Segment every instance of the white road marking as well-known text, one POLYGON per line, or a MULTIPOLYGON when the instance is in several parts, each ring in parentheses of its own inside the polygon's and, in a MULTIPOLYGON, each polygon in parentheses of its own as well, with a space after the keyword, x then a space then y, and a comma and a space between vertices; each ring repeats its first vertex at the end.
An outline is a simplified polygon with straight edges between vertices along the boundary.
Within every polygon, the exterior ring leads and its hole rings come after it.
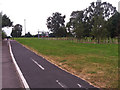
POLYGON ((82 86, 80 84, 76 84, 81 88, 82 86))
POLYGON ((39 66, 42 70, 45 70, 44 67, 42 67, 39 63, 38 65, 38 61, 37 63, 34 59, 31 58, 33 62, 39 66))
POLYGON ((25 89, 28 90, 30 90, 29 86, 21 71, 18 65, 17 64, 17 63, 12 52, 11 45, 10 46, 10 41, 8 41, 9 45, 9 48, 10 52, 13 62, 15 65, 17 71, 20 77, 25 89))
POLYGON ((63 88, 67 88, 67 86, 57 80, 55 81, 63 88))

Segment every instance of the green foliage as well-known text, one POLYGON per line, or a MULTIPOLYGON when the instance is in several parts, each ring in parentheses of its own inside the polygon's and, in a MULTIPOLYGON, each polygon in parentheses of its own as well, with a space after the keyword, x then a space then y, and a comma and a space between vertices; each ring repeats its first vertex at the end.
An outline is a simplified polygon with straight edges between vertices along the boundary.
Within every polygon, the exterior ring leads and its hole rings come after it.
POLYGON ((92 35, 96 37, 95 38, 99 41, 97 42, 100 43, 100 40, 105 38, 106 36, 107 38, 107 31, 106 26, 105 28, 106 23, 102 17, 102 15, 98 16, 95 16, 93 20, 94 23, 93 24, 91 32, 92 35))
POLYGON ((13 22, 12 23, 10 19, 9 18, 9 17, 6 16, 8 15, 3 15, 2 18, 2 27, 11 27, 13 22))
POLYGON ((87 22, 88 20, 93 21, 91 20, 95 17, 94 16, 98 15, 99 17, 102 13, 103 19, 107 20, 108 19, 112 16, 117 12, 116 8, 112 6, 112 4, 105 2, 101 3, 103 2, 92 2, 90 6, 87 8, 86 8, 84 12, 86 13, 84 15, 86 16, 84 18, 87 22))
POLYGON ((6 33, 2 30, 2 39, 3 39, 7 37, 6 33))
POLYGON ((120 26, 119 28, 120 18, 120 13, 117 12, 108 20, 107 25, 107 30, 109 31, 109 35, 112 39, 113 38, 117 36, 119 36, 120 32, 120 28, 119 30, 120 26))
MULTIPOLYGON (((0 13, 2 17, 2 26, 1 24, 2 28, 7 27, 11 27, 13 22, 10 22, 12 21, 8 18, 10 17, 6 17, 8 16, 4 14, 3 16, 1 13, 0 13)), ((7 36, 7 35, 2 29, 2 39, 6 38, 7 36)))
POLYGON ((11 36, 14 37, 20 37, 22 33, 22 25, 18 24, 16 24, 12 29, 11 36))
MULTIPOLYGON (((68 23, 69 25, 69 29, 70 27, 72 31, 71 32, 73 34, 78 38, 81 39, 83 36, 84 38, 84 32, 85 30, 83 18, 84 17, 83 14, 85 12, 81 11, 73 11, 71 15, 70 22, 68 23)), ((69 31, 70 32, 70 28, 69 31)))
POLYGON ((66 25, 67 35, 67 37, 73 37, 71 30, 70 31, 71 25, 69 21, 66 25))
POLYGON ((82 11, 74 11, 71 13, 71 17, 69 22, 68 22, 66 27, 69 32, 70 33, 75 37, 79 38, 79 39, 87 37, 93 37, 93 39, 96 39, 100 44, 101 39, 106 39, 106 37, 113 37, 118 36, 118 33, 115 33, 119 31, 119 30, 115 28, 118 26, 116 22, 117 20, 118 22, 118 17, 115 15, 117 12, 116 8, 112 6, 112 4, 106 2, 100 3, 102 2, 92 2, 90 6, 84 10, 82 11), (112 25, 110 24, 114 24, 114 26, 112 25))
POLYGON ((55 12, 57 13, 53 13, 52 16, 53 17, 48 17, 47 22, 47 26, 50 31, 53 32, 56 37, 65 37, 67 34, 66 29, 64 24, 65 22, 64 18, 65 20, 65 15, 63 16, 61 16, 61 13, 55 12))

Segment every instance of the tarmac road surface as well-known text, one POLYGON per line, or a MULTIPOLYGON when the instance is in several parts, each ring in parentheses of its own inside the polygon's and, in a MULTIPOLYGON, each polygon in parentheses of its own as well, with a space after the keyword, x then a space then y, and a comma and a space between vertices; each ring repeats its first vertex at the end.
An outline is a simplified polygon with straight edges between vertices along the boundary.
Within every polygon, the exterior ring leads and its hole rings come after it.
POLYGON ((24 77, 26 81, 29 86, 29 88, 61 88, 65 89, 78 88, 91 89, 89 88, 94 89, 92 88, 97 89, 99 89, 91 85, 87 82, 67 72, 52 64, 46 60, 42 57, 37 55, 31 51, 27 49, 23 46, 17 42, 15 41, 10 41, 11 46, 14 57, 24 77))

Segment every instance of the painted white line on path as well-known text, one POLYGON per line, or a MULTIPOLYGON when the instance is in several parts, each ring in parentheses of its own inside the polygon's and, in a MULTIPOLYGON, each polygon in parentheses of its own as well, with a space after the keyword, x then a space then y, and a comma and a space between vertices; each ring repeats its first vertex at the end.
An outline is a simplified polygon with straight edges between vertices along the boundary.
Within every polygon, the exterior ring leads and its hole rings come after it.
POLYGON ((18 65, 17 64, 17 63, 12 52, 11 45, 10 46, 10 41, 8 41, 9 45, 9 48, 12 59, 18 73, 20 77, 25 89, 28 90, 30 90, 30 88, 28 84, 21 71, 18 65))
POLYGON ((37 63, 39 62, 37 62, 33 59, 31 58, 34 63, 38 65, 38 68, 39 67, 43 70, 45 70, 44 67, 43 67, 39 64, 37 63))
POLYGON ((67 90, 67 86, 63 84, 57 80, 56 81, 62 88, 66 88, 67 90))
POLYGON ((76 84, 81 88, 82 86, 80 84, 76 84))

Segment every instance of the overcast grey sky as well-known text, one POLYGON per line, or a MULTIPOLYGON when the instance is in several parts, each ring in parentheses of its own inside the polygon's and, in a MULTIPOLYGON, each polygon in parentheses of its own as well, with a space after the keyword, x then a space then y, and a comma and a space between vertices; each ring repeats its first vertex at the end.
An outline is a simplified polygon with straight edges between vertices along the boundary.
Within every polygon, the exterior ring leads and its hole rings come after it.
MULTIPOLYGON (((52 13, 57 12, 59 12, 63 14, 61 15, 66 15, 66 22, 68 22, 70 17, 70 15, 72 12, 73 11, 82 10, 88 7, 88 5, 89 7, 91 2, 95 2, 98 0, 0 0, 0 11, 4 12, 2 13, 7 15, 14 23, 12 24, 21 24, 23 27, 23 36, 24 34, 24 19, 26 19, 26 32, 28 32, 28 31, 33 34, 37 34, 38 28, 41 31, 48 31, 46 24, 46 21, 48 17, 52 15, 52 13)), ((102 0, 103 3, 105 1, 110 3, 118 9, 118 3, 120 0, 102 0)), ((11 32, 11 29, 5 29, 6 32, 9 36, 11 32)))

